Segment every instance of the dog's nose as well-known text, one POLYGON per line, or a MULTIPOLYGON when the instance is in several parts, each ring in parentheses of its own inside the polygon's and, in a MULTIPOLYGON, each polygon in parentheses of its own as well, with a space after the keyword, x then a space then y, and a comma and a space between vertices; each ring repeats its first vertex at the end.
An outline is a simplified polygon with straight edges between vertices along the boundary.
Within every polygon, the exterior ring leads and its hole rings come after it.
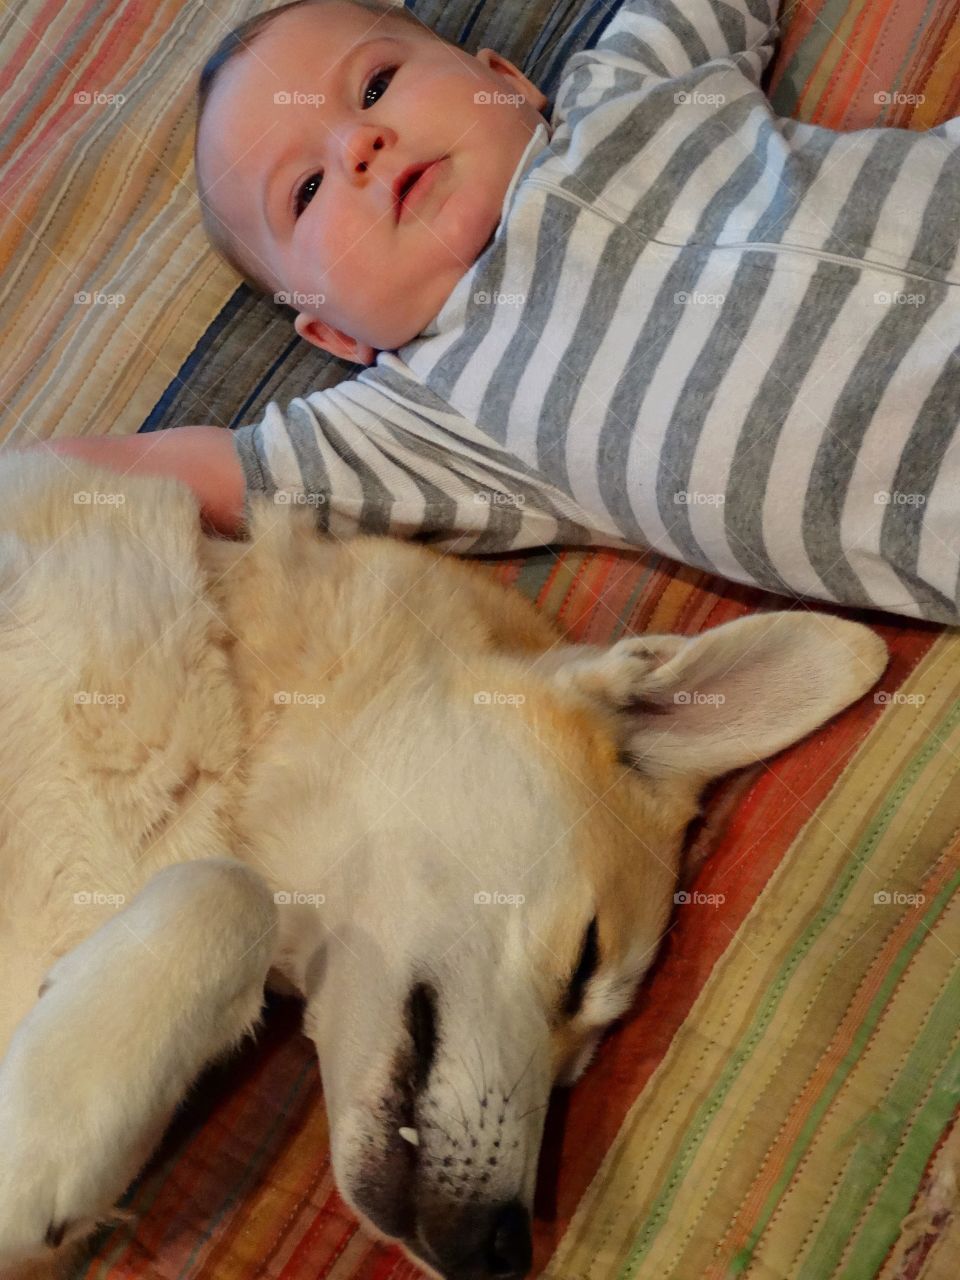
POLYGON ((530 1216, 523 1204, 515 1200, 498 1204, 472 1207, 458 1214, 436 1215, 427 1235, 432 1250, 440 1263, 439 1269, 448 1280, 522 1280, 529 1272, 532 1261, 532 1248, 530 1216))
POLYGON ((510 1201, 495 1211, 489 1238, 486 1257, 490 1276, 515 1280, 526 1275, 530 1268, 532 1259, 532 1245, 529 1213, 519 1201, 510 1201))

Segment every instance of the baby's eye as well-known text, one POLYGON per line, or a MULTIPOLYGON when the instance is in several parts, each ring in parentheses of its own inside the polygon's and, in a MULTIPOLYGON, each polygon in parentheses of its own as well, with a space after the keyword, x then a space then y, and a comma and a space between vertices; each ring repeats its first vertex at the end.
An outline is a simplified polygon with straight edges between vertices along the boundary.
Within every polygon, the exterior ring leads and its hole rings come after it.
POLYGON ((309 176, 301 186, 298 191, 296 196, 294 210, 294 218, 299 218, 305 205, 312 197, 315 192, 311 192, 309 198, 305 200, 303 197, 308 188, 316 181, 318 185, 322 175, 318 173, 309 176))
MULTIPOLYGON (((368 80, 366 89, 364 95, 364 101, 370 90, 371 86, 380 81, 392 78, 392 74, 398 68, 394 67, 384 67, 379 70, 368 80)), ((364 102, 364 106, 369 105, 364 102)))
MULTIPOLYGON (((318 188, 322 177, 322 173, 316 173, 309 176, 300 187, 295 198, 294 211, 294 217, 298 219, 304 208, 310 201, 316 193, 315 189, 306 194, 308 190, 316 182, 318 188)), ((397 68, 393 66, 383 68, 372 75, 368 81, 364 93, 364 99, 371 90, 371 86, 385 79, 388 83, 397 68)), ((383 94, 377 94, 378 99, 383 94)))

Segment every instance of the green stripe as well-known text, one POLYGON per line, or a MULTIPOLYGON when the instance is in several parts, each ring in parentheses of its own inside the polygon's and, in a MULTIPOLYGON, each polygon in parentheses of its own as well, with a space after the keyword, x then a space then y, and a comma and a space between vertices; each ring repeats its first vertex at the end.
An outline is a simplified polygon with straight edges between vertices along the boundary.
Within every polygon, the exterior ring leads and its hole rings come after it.
MULTIPOLYGON (((800 103, 801 95, 817 65, 836 37, 835 33, 849 14, 855 14, 858 19, 866 0, 826 0, 814 12, 815 22, 800 42, 789 62, 780 67, 778 87, 770 100, 778 116, 792 116, 800 103)), ((809 8, 814 9, 813 4, 807 4, 809 8)))
MULTIPOLYGON (((536 603, 559 557, 545 552, 541 552, 525 557, 515 581, 515 587, 532 603, 536 603)), ((497 564, 494 560, 491 565, 497 564)))
MULTIPOLYGON (((872 1002, 848 1052, 844 1056, 811 1112, 786 1160, 784 1170, 771 1190, 748 1240, 731 1264, 731 1271, 738 1274, 748 1265, 758 1242, 812 1140, 824 1114, 833 1101, 872 1035, 901 976, 954 893, 960 886, 960 871, 956 876, 943 888, 898 954, 872 1002)), ((854 1208, 861 1209, 866 1199, 862 1196, 854 1201, 854 1208)), ((822 1276, 814 1272, 814 1280, 822 1280, 822 1276)))
POLYGON ((955 1115, 960 1095, 960 1047, 958 1047, 935 1083, 930 1100, 913 1126, 910 1139, 895 1165, 887 1187, 883 1190, 873 1211, 861 1230, 850 1263, 839 1280, 871 1280, 878 1273, 884 1258, 900 1233, 903 1219, 908 1213, 919 1188, 929 1160, 941 1136, 947 1129, 955 1115))
MULTIPOLYGON (((696 1156, 710 1122, 722 1106, 733 1084, 751 1058, 756 1047, 773 1018, 794 971, 845 901, 874 848, 888 828, 903 800, 960 719, 960 700, 954 700, 949 712, 935 728, 904 771, 896 786, 887 793, 887 799, 846 865, 840 881, 785 960, 765 999, 761 1001, 751 1025, 730 1057, 714 1088, 695 1113, 660 1193, 654 1200, 644 1222, 638 1229, 637 1240, 620 1273, 620 1280, 629 1280, 634 1276, 663 1225, 679 1188, 696 1156)), ((734 1264, 733 1271, 743 1270, 734 1264)))
MULTIPOLYGON (((796 1280, 821 1280, 835 1273, 867 1204, 887 1175, 900 1144, 913 1127, 911 1120, 936 1078, 940 1084, 939 1097, 933 1108, 938 1115, 946 1103, 950 1113, 956 1104, 956 1065, 960 1050, 951 1055, 954 1062, 937 1076, 957 1030, 957 1010, 960 1006, 960 969, 955 969, 886 1098, 878 1100, 863 1119, 856 1149, 850 1158, 836 1196, 796 1280), (950 1081, 954 1087, 951 1098, 950 1081)), ((870 1259, 882 1261, 887 1244, 899 1234, 901 1214, 891 1212, 906 1197, 905 1214, 917 1182, 909 1188, 902 1175, 897 1185, 888 1189, 888 1203, 871 1215, 875 1235, 861 1231, 858 1249, 844 1274, 847 1280, 868 1280, 876 1274, 875 1268, 863 1269, 870 1259)), ((930 1149, 930 1144, 915 1136, 915 1145, 930 1149)))

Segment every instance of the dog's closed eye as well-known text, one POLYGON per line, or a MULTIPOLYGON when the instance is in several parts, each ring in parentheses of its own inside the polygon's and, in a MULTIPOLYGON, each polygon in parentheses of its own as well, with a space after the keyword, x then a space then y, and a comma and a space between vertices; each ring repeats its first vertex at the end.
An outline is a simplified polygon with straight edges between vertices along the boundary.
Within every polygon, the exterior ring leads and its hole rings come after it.
POLYGON ((407 1003, 407 1026, 414 1044, 415 1056, 413 1075, 413 1086, 416 1092, 423 1088, 429 1075, 436 1053, 437 1037, 436 1014, 436 993, 430 985, 420 982, 413 987, 407 1003))
POLYGON ((567 1017, 572 1017, 580 1010, 586 985, 597 969, 599 960, 598 923, 595 915, 587 927, 578 963, 568 986, 563 1005, 563 1012, 567 1017))

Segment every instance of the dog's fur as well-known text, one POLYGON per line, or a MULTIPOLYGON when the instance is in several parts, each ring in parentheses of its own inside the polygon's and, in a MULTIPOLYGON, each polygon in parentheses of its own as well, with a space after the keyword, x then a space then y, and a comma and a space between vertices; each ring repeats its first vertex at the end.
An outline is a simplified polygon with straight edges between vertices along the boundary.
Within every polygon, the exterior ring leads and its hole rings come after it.
POLYGON ((684 833, 708 779, 785 748, 867 691, 886 665, 885 645, 866 627, 803 610, 752 616, 696 636, 630 636, 608 647, 568 645, 527 601, 491 582, 478 566, 391 539, 317 537, 310 508, 256 498, 248 541, 204 537, 193 495, 174 479, 129 477, 31 452, 0 457, 0 975, 0 1275, 48 1277, 67 1264, 142 1165, 195 1076, 255 1027, 266 981, 305 997, 304 1028, 318 1048, 337 1184, 354 1209, 446 1277, 521 1276, 529 1264, 528 1220, 543 1119, 551 1084, 578 1078, 605 1026, 626 1010, 669 919, 684 833))

